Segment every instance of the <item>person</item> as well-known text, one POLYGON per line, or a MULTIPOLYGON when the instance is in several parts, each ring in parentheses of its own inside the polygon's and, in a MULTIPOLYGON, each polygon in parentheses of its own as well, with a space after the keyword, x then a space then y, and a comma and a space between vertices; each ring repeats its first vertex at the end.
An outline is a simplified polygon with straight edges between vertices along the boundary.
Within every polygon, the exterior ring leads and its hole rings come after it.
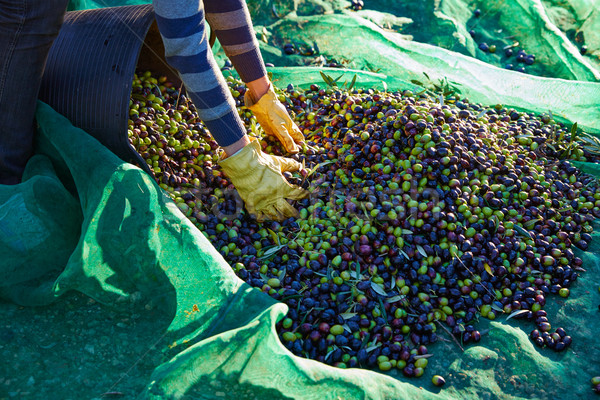
POLYGON ((0 184, 16 184, 20 182, 26 164, 33 152, 34 118, 38 94, 47 57, 52 44, 57 36, 68 4, 68 0, 0 0, 0 184))
MULTIPOLYGON (((245 104, 254 114, 266 133, 278 138, 287 152, 297 153, 304 140, 303 135, 278 99, 268 78, 253 30, 248 9, 244 0, 153 0, 157 24, 163 40, 167 62, 178 71, 199 116, 223 151, 219 164, 236 188, 248 212, 259 220, 281 220, 298 215, 297 211, 286 200, 298 200, 307 196, 308 192, 286 181, 283 172, 300 170, 301 165, 293 159, 269 155, 262 151, 259 141, 249 137, 238 113, 232 96, 211 51, 206 30, 206 20, 210 24, 226 54, 248 89, 245 95, 245 104)), ((35 104, 48 52, 60 29, 68 0, 0 0, 0 184, 19 184, 26 163, 32 153, 33 144, 35 104)))

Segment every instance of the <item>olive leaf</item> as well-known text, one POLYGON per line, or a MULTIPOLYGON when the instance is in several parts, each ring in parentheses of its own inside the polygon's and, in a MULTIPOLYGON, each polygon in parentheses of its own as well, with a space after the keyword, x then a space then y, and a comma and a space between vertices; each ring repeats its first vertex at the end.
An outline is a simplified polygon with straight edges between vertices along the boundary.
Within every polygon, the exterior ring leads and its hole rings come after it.
POLYGON ((504 311, 502 308, 495 304, 492 304, 491 307, 492 309, 501 313, 505 312, 504 311))
POLYGON ((327 160, 329 161, 325 161, 316 165, 308 171, 308 173, 305 178, 306 179, 312 175, 314 173, 320 168, 327 165, 333 164, 337 161, 335 160, 327 160))
POLYGON ((525 314, 529 312, 529 310, 518 310, 516 311, 515 311, 508 316, 505 321, 507 321, 514 317, 516 317, 520 315, 525 314))
POLYGON ((326 354, 325 359, 326 361, 334 351, 338 349, 339 348, 335 345, 333 345, 331 350, 326 354))
POLYGON ((387 297, 387 294, 383 286, 374 282, 371 282, 371 287, 373 291, 374 291, 381 296, 387 297))
POLYGON ((340 315, 343 319, 347 320, 352 318, 357 315, 358 315, 357 313, 347 312, 345 313, 341 313, 340 315))
POLYGON ((279 236, 272 230, 268 228, 266 229, 269 231, 272 241, 278 245, 278 246, 281 245, 279 238, 279 236))
POLYGON ((284 301, 292 299, 302 299, 303 297, 303 295, 299 294, 295 294, 297 295, 292 295, 283 297, 282 296, 281 301, 284 301))
POLYGON ((407 296, 401 295, 398 295, 391 297, 385 300, 389 303, 394 303, 402 300, 407 296))
POLYGON ((352 332, 349 326, 345 323, 342 325, 345 331, 349 333, 353 333, 352 332))
POLYGON ((528 221, 523 224, 524 227, 529 230, 534 228, 533 227, 539 222, 542 221, 542 218, 539 218, 538 216, 538 218, 528 221))
POLYGON ((418 245, 416 245, 416 247, 418 251, 424 258, 428 257, 427 254, 422 246, 418 245))
POLYGON ((368 346, 369 341, 370 337, 370 333, 367 332, 365 335, 361 344, 360 349, 365 348, 365 346, 368 346))
POLYGON ((402 250, 399 250, 402 255, 407 259, 411 259, 410 258, 407 254, 407 253, 402 250))
POLYGON ((572 126, 571 129, 570 134, 571 132, 571 138, 570 140, 572 144, 575 140, 576 140, 577 136, 578 125, 576 121, 572 126))
POLYGON ((275 6, 276 5, 273 5, 271 11, 274 17, 278 19, 282 18, 277 11, 277 10, 275 6))
POLYGON ((380 305, 380 309, 382 316, 385 321, 387 321, 387 314, 385 308, 385 307, 381 298, 378 299, 380 305))
POLYGON ((536 275, 541 275, 542 273, 542 271, 536 270, 531 270, 531 274, 536 275))
POLYGON ((484 263, 484 268, 485 270, 489 275, 494 276, 493 272, 489 264, 488 263, 484 263))
POLYGON ((133 98, 140 101, 145 103, 147 101, 146 97, 142 95, 137 93, 134 93, 130 96, 133 98))
POLYGON ((348 90, 351 90, 354 86, 356 82, 357 77, 356 73, 353 77, 353 78, 349 86, 348 85, 348 90))
POLYGON ((366 352, 369 353, 378 348, 382 346, 382 344, 383 343, 379 342, 378 343, 370 345, 370 346, 366 348, 366 352))
POLYGON ((328 86, 332 86, 333 81, 331 77, 323 72, 321 70, 320 72, 321 76, 324 81, 328 86))
POLYGON ((517 233, 531 240, 533 240, 529 232, 518 225, 514 225, 514 229, 518 232, 517 233))
POLYGON ((282 283, 286 275, 286 269, 285 267, 281 269, 278 274, 278 278, 282 283))
POLYGON ((259 257, 257 257, 257 260, 262 260, 267 259, 272 256, 274 255, 280 250, 287 246, 285 243, 284 245, 274 246, 263 249, 263 254, 259 257))
POLYGON ((415 354, 414 359, 422 359, 422 358, 426 359, 434 356, 434 354, 428 353, 429 354, 416 355, 415 354))

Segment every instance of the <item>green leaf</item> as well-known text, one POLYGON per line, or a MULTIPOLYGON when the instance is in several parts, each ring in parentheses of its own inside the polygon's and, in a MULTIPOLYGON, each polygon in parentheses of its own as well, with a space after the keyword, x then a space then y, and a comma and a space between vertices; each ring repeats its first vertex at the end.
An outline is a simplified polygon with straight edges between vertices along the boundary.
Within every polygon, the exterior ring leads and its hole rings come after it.
POLYGON ((327 160, 329 161, 325 161, 316 165, 308 171, 308 173, 305 178, 305 179, 312 175, 315 172, 320 168, 327 165, 333 164, 337 161, 333 160, 327 160))
POLYGON ((366 345, 367 347, 370 338, 370 334, 367 332, 361 344, 360 349, 365 348, 366 345))
POLYGON ((491 308, 494 310, 498 312, 503 313, 504 311, 504 310, 495 304, 493 304, 492 303, 491 308))
POLYGON ((537 223, 542 220, 541 218, 537 218, 526 222, 523 224, 524 228, 528 229, 529 230, 533 229, 533 228, 536 224, 537 223))
POLYGON ((571 129, 571 141, 572 143, 575 139, 577 135, 578 125, 576 121, 572 126, 571 129))
POLYGON ((378 299, 380 305, 381 311, 382 316, 385 321, 387 321, 387 314, 385 308, 385 307, 381 298, 378 299))
POLYGON ((410 82, 416 85, 420 86, 424 86, 424 84, 420 81, 415 79, 411 79, 413 80, 410 80, 410 82))
POLYGON ((371 282, 371 287, 373 290, 374 291, 381 296, 387 297, 387 294, 383 286, 374 282, 371 282))
POLYGON ((321 71, 320 72, 321 76, 325 83, 329 86, 333 86, 333 82, 332 78, 328 75, 321 71))
POLYGON ((369 353, 378 348, 382 346, 382 344, 383 343, 379 342, 366 348, 367 353, 369 353))
POLYGON ((336 87, 337 87, 337 82, 345 75, 343 74, 342 74, 335 79, 333 81, 332 85, 336 87))
POLYGON ((489 275, 494 276, 493 272, 489 264, 488 263, 484 263, 484 268, 485 270, 489 275))
POLYGON ((327 353, 325 357, 325 360, 327 360, 334 351, 338 349, 339 348, 335 345, 333 345, 332 350, 327 353))
POLYGON ((528 231, 527 231, 520 226, 518 225, 514 225, 514 229, 518 232, 517 233, 531 240, 533 240, 531 236, 528 231))
POLYGON ((271 10, 273 15, 278 19, 282 18, 281 17, 278 12, 275 6, 276 5, 273 5, 271 10))
POLYGON ((356 313, 348 312, 346 313, 341 313, 340 316, 345 320, 347 320, 354 317, 354 316, 359 315, 356 313))
POLYGON ((508 316, 505 321, 507 321, 516 316, 524 314, 529 312, 529 310, 518 310, 516 311, 515 311, 508 316))
POLYGON ((348 88, 348 90, 351 90, 354 86, 356 82, 357 76, 356 74, 355 74, 352 79, 350 84, 348 88))
POLYGON ((391 297, 385 300, 389 303, 394 303, 402 300, 407 296, 401 295, 398 295, 391 297))
POLYGON ((275 232, 270 229, 266 229, 269 231, 272 241, 278 245, 278 246, 281 245, 279 238, 279 236, 275 232))
POLYGON ((285 267, 281 269, 278 274, 278 278, 282 283, 286 275, 286 269, 285 267))
POLYGON ((423 247, 419 245, 416 245, 416 247, 419 253, 425 258, 429 257, 428 256, 423 247))
POLYGON ((268 258, 276 254, 278 251, 287 246, 288 245, 280 245, 278 246, 274 246, 269 248, 264 251, 263 255, 257 258, 257 260, 263 260, 268 258))

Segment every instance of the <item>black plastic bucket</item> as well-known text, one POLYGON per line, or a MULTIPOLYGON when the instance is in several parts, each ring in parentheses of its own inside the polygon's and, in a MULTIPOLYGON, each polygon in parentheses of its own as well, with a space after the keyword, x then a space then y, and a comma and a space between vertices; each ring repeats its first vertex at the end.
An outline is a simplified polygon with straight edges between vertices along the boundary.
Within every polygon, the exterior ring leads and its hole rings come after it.
POLYGON ((41 85, 39 98, 67 118, 76 126, 92 135, 123 160, 137 164, 149 172, 147 164, 129 143, 127 135, 127 126, 133 77, 136 69, 147 70, 167 76, 175 85, 180 83, 177 72, 168 66, 164 58, 164 47, 155 22, 153 7, 149 5, 137 5, 68 12, 59 34, 50 51, 41 85))

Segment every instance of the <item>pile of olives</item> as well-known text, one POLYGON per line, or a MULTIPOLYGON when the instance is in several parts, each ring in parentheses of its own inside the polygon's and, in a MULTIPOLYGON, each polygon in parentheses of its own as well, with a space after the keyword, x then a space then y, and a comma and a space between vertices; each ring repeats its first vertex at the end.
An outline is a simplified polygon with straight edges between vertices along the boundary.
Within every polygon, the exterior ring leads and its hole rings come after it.
POLYGON ((243 106, 244 84, 232 77, 226 78, 249 135, 260 138, 264 152, 292 157, 303 163, 309 175, 287 174, 287 179, 310 190, 310 197, 293 203, 300 217, 260 224, 247 214, 237 193, 218 165, 218 147, 198 117, 191 101, 163 78, 155 78, 148 72, 134 76, 129 125, 129 140, 146 161, 160 185, 227 260, 241 279, 290 307, 287 316, 276 325, 283 344, 295 354, 340 367, 399 369, 405 376, 421 377, 431 356, 427 347, 437 341, 442 331, 464 345, 484 340, 476 319, 509 316, 532 321, 531 340, 538 346, 561 352, 573 341, 564 328, 552 326, 544 307, 549 296, 569 297, 570 288, 584 269, 573 248, 587 249, 591 239, 591 221, 600 215, 600 193, 594 179, 570 165, 567 159, 596 160, 581 147, 572 145, 570 138, 577 130, 555 121, 551 114, 536 115, 498 105, 490 107, 471 103, 454 95, 442 96, 406 91, 391 92, 312 85, 305 91, 291 86, 276 93, 306 137, 306 144, 296 156, 286 154, 277 140, 266 135, 250 111, 243 106))

